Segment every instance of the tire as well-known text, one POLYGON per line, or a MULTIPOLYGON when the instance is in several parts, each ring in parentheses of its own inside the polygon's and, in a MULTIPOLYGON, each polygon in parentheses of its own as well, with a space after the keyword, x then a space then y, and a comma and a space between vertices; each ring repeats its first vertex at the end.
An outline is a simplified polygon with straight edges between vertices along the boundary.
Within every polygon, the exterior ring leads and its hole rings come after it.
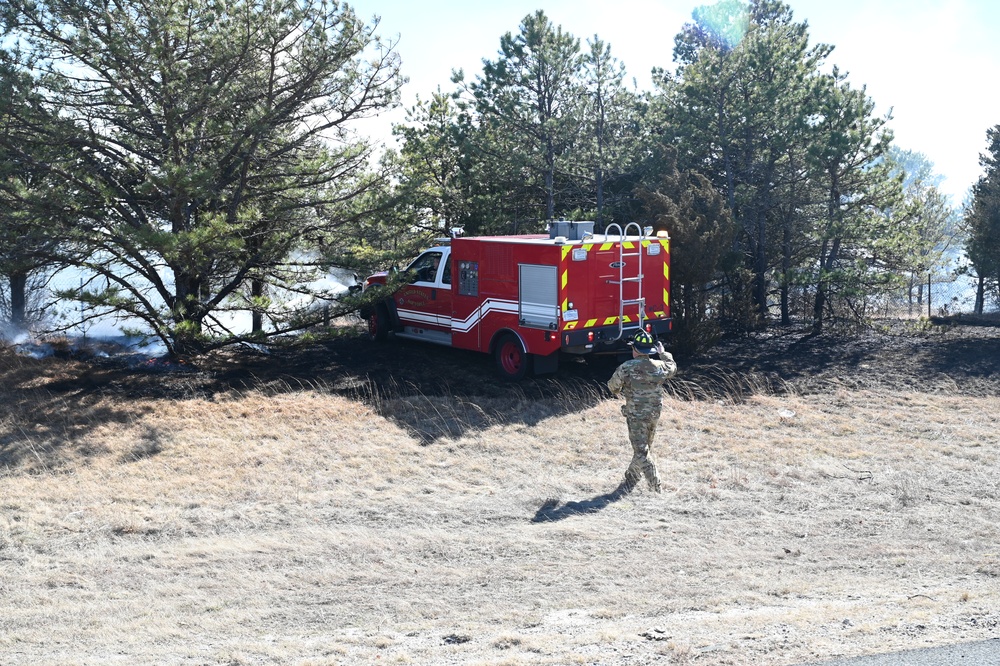
POLYGON ((386 340, 389 332, 388 313, 386 307, 380 304, 375 307, 373 313, 368 319, 368 334, 370 339, 374 341, 381 342, 386 340))
POLYGON ((528 373, 531 357, 526 351, 520 339, 514 334, 508 333, 503 335, 498 339, 494 349, 494 353, 497 369, 502 379, 509 381, 517 381, 523 379, 528 373))

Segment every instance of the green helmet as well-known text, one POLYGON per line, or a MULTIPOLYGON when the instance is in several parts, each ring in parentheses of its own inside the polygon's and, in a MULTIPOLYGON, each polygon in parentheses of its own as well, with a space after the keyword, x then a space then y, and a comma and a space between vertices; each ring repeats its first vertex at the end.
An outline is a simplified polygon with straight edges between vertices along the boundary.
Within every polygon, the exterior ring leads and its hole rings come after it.
POLYGON ((641 353, 649 355, 656 353, 656 350, 654 338, 649 333, 644 330, 640 330, 632 337, 628 344, 641 353))

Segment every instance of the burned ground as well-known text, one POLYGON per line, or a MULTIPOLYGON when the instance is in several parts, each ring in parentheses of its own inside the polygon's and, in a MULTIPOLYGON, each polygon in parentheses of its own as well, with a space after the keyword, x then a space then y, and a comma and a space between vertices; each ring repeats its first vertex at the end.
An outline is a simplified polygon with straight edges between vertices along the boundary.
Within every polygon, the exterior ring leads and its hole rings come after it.
MULTIPOLYGON (((269 348, 237 347, 181 362, 116 353, 114 348, 80 346, 41 360, 15 357, 9 350, 0 357, 0 372, 38 375, 35 385, 60 394, 93 394, 131 398, 167 398, 208 397, 234 390, 258 389, 281 393, 315 386, 350 397, 411 394, 458 397, 501 397, 516 389, 528 395, 551 396, 583 385, 599 393, 616 365, 615 357, 563 359, 558 375, 530 378, 516 385, 499 380, 489 355, 403 340, 376 343, 368 340, 360 326, 347 324, 333 340, 269 348)), ((1000 326, 937 326, 895 321, 859 335, 809 335, 805 330, 791 329, 726 339, 701 355, 675 354, 680 370, 672 390, 681 397, 730 399, 755 392, 812 394, 840 390, 899 390, 977 396, 1000 394, 1000 326)))

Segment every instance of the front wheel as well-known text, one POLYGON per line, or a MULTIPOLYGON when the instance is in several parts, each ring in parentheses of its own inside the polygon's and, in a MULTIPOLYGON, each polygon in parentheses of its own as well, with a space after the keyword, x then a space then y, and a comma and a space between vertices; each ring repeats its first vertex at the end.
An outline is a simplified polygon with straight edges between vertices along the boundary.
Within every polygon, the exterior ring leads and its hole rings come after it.
POLYGON ((529 369, 530 361, 530 356, 525 350, 521 341, 516 335, 508 333, 504 335, 497 341, 494 352, 497 368, 502 378, 511 381, 516 381, 525 377, 529 369))
POLYGON ((368 320, 368 332, 370 340, 381 342, 387 340, 389 329, 387 308, 383 305, 377 305, 368 320))

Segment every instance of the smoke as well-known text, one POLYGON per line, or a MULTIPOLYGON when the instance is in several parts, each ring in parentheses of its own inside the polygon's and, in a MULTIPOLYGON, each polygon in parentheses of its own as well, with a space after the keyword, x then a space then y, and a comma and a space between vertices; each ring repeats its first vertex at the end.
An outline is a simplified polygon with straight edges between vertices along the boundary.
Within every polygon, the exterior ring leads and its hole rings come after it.
POLYGON ((0 347, 10 348, 18 355, 38 360, 54 356, 64 358, 91 359, 115 357, 134 357, 143 360, 163 356, 167 350, 161 340, 120 335, 96 336, 63 335, 50 337, 35 337, 28 331, 4 322, 0 322, 0 347))
POLYGON ((26 343, 29 339, 29 335, 27 331, 14 326, 6 322, 0 322, 0 344, 15 346, 26 343))
POLYGON ((16 346, 17 354, 38 360, 55 355, 55 349, 52 345, 44 343, 38 344, 33 344, 23 343, 16 346))

